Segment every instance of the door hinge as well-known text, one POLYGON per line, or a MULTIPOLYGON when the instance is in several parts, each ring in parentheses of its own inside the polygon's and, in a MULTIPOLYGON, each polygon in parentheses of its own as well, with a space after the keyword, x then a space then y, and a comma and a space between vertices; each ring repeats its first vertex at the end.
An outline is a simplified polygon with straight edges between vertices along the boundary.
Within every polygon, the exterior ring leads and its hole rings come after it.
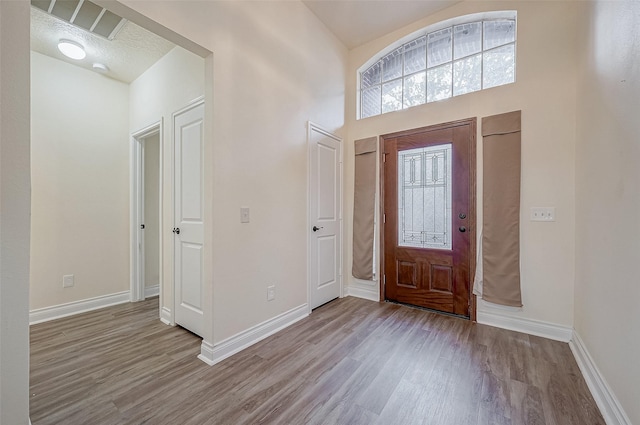
POLYGON ((386 163, 386 156, 388 155, 387 153, 383 153, 383 163, 386 163))
POLYGON ((383 213, 383 224, 386 223, 386 213, 383 213))
POLYGON ((383 284, 386 285, 386 275, 387 274, 383 275, 383 284))

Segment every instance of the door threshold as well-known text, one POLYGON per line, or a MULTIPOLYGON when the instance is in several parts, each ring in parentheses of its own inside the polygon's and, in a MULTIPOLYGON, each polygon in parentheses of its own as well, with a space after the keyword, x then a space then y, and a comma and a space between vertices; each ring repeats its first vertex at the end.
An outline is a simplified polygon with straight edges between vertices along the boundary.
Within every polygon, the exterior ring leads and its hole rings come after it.
POLYGON ((312 309, 312 311, 314 311, 334 301, 339 299, 339 297, 334 298, 312 309))
POLYGON ((384 302, 395 304, 407 307, 434 313, 451 317, 459 318, 470 321, 470 317, 442 311, 425 307, 415 305, 396 301, 388 299, 385 299, 384 302))

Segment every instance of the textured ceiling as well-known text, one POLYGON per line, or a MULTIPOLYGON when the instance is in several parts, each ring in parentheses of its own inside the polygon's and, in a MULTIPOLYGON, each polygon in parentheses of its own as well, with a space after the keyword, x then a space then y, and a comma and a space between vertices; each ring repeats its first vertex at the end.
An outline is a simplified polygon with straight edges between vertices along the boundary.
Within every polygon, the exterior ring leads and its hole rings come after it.
MULTIPOLYGON (((98 62, 108 66, 109 70, 105 75, 128 84, 134 80, 173 48, 174 44, 130 22, 126 23, 112 41, 90 33, 61 20, 51 16, 37 8, 31 7, 31 49, 42 54, 91 70, 93 63, 98 62), (63 38, 74 40, 85 47, 87 57, 80 61, 70 59, 61 54, 57 48, 57 42, 63 38)), ((459 0, 302 0, 307 6, 349 49, 356 47, 386 34, 459 2, 459 0)))
POLYGON ((459 0, 310 0, 302 0, 307 6, 349 49, 356 47, 375 39, 459 2, 459 0))
POLYGON ((93 71, 92 66, 96 61, 109 67, 109 71, 102 74, 129 84, 139 76, 173 48, 174 44, 130 22, 126 22, 112 41, 90 33, 49 15, 41 10, 31 7, 31 50, 93 71), (63 38, 75 41, 84 46, 87 55, 85 59, 78 61, 70 59, 61 54, 57 48, 58 41, 63 38))

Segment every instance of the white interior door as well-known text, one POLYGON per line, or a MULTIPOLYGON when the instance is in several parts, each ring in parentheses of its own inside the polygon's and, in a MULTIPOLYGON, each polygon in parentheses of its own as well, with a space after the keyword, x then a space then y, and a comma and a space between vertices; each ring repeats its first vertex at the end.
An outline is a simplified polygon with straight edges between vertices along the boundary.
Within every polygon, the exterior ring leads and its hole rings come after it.
POLYGON ((174 202, 175 206, 174 253, 175 323, 202 337, 204 324, 202 305, 203 283, 203 243, 204 239, 203 222, 204 213, 203 182, 204 102, 200 102, 174 115, 174 138, 175 184, 174 202))
POLYGON ((341 257, 342 243, 341 233, 342 217, 341 192, 342 168, 342 140, 311 123, 309 125, 310 173, 309 182, 310 212, 309 223, 310 241, 309 254, 310 308, 315 308, 342 295, 341 257))

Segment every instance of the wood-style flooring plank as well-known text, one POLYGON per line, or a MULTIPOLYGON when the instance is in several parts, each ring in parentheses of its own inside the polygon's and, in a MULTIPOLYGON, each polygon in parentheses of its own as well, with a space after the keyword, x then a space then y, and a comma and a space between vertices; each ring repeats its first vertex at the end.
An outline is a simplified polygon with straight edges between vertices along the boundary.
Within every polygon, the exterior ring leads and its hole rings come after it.
POLYGON ((158 298, 132 304, 125 304, 37 325, 31 326, 31 418, 34 425, 135 425, 364 424, 493 425, 605 425, 567 344, 478 324, 401 305, 373 302, 350 297, 336 300, 315 310, 309 317, 211 367, 198 360, 201 339, 178 327, 169 327, 158 321, 158 298))

